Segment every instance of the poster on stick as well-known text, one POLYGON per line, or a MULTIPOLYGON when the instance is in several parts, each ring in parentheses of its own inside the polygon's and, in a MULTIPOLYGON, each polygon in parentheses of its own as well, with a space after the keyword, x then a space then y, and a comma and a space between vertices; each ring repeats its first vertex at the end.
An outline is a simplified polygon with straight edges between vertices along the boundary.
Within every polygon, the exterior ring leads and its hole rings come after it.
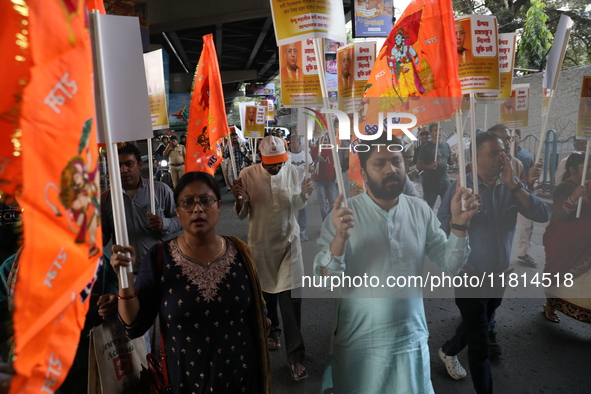
POLYGON ((267 106, 246 106, 245 110, 246 114, 244 121, 243 128, 245 137, 256 138, 263 138, 264 136, 265 115, 267 110, 267 106))
POLYGON ((393 0, 354 0, 354 11, 353 38, 380 37, 387 37, 393 26, 392 12, 393 0))
POLYGON ((548 59, 544 74, 542 86, 549 89, 555 90, 557 84, 559 73, 562 67, 573 23, 572 19, 565 15, 561 15, 557 29, 552 46, 548 54, 548 59))
POLYGON ((299 42, 293 42, 280 47, 280 74, 283 105, 288 108, 299 107, 313 105, 322 105, 322 96, 318 71, 318 67, 312 38, 299 42))
POLYGON ((578 115, 578 120, 576 136, 577 139, 584 139, 591 140, 591 76, 584 76, 583 79, 581 91, 581 96, 578 115))
POLYGON ((162 48, 154 51, 144 54, 144 61, 150 107, 152 130, 169 129, 166 101, 166 94, 162 48))
POLYGON ((501 104, 500 113, 500 122, 505 124, 510 128, 523 128, 528 126, 529 104, 529 92, 530 84, 519 84, 517 85, 513 85, 511 92, 511 96, 501 104))
POLYGON ((497 21, 495 16, 475 15, 459 17, 455 21, 456 38, 459 76, 463 93, 498 93, 500 87, 498 51, 497 21))
POLYGON ((346 42, 344 10, 342 0, 270 0, 270 2, 277 45, 282 46, 293 42, 316 38, 326 38, 341 42, 346 42))
POLYGON ((337 54, 337 65, 339 96, 339 109, 347 113, 352 113, 360 110, 364 90, 365 90, 375 61, 376 45, 376 41, 366 41, 352 44, 340 49, 337 54))
POLYGON ((499 101, 503 101, 509 97, 511 93, 516 47, 516 43, 517 33, 504 33, 499 35, 498 43, 500 84, 500 93, 480 93, 476 95, 477 100, 486 102, 499 101))

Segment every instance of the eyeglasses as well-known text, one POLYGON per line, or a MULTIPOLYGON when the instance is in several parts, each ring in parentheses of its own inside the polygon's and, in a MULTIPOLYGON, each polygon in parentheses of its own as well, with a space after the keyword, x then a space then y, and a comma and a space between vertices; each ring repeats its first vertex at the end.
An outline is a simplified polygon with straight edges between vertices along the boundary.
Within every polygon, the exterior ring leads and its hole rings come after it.
POLYGON ((185 213, 189 213, 193 212, 197 203, 201 206, 203 210, 209 210, 213 208, 218 200, 214 199, 210 197, 204 197, 197 200, 193 199, 189 199, 181 201, 177 206, 181 211, 185 213))
POLYGON ((500 138, 502 141, 506 141, 510 142, 514 140, 514 136, 506 136, 508 137, 500 138))
POLYGON ((263 167, 266 168, 270 169, 271 168, 281 168, 286 163, 284 162, 279 162, 281 163, 271 164, 263 164, 263 167))

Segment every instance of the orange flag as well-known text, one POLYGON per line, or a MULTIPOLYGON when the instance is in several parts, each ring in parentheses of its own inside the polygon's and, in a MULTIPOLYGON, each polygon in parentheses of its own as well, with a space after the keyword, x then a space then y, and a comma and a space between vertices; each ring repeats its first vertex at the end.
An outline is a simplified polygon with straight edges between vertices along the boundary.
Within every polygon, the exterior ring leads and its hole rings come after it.
POLYGON ((30 78, 30 71, 31 63, 27 24, 28 20, 27 16, 28 8, 20 6, 10 1, 1 1, 0 6, 0 24, 1 28, 0 39, 0 64, 6 67, 0 75, 1 84, 3 91, 0 95, 0 199, 4 193, 14 196, 22 186, 22 156, 20 116, 22 108, 22 99, 23 91, 30 78))
POLYGON ((106 13, 103 0, 87 0, 87 9, 90 13, 91 12, 95 9, 99 11, 100 14, 106 15, 106 13))
POLYGON ((221 151, 221 139, 228 134, 228 127, 220 73, 212 33, 203 37, 204 45, 196 72, 190 107, 185 165, 186 172, 193 171, 204 171, 213 175, 215 170, 222 160, 221 151))
MULTIPOLYGON (((0 133, 3 148, 8 126, 21 137, 12 139, 9 147, 19 154, 26 166, 22 167, 22 193, 17 197, 23 212, 24 241, 13 300, 14 350, 16 357, 12 360, 16 373, 11 385, 11 393, 55 392, 64 380, 73 361, 88 307, 88 296, 100 258, 101 240, 99 222, 99 191, 98 155, 94 123, 94 100, 92 82, 92 57, 85 0, 13 0, 2 3, 0 14, 11 13, 19 29, 12 46, 3 46, 0 62, 7 69, 2 74, 14 81, 13 76, 18 76, 17 86, 9 85, 10 93, 16 93, 9 118, 4 117, 6 100, 2 101, 3 121, 0 133), (24 63, 18 56, 25 56, 24 63)), ((14 24, 2 23, 2 33, 14 34, 14 24)), ((16 182, 7 186, 12 189, 16 182)))
MULTIPOLYGON (((378 113, 384 113, 384 131, 387 112, 399 112, 413 115, 417 121, 414 127, 450 118, 461 105, 461 87, 458 75, 458 65, 453 8, 451 0, 413 0, 396 23, 377 57, 364 93, 363 103, 359 115, 359 131, 364 134, 374 134, 379 131, 378 113)), ((356 152, 352 151, 350 157, 350 170, 349 175, 353 185, 363 188, 356 152)), ((394 118, 394 123, 410 123, 412 118, 394 118)), ((402 131, 394 130, 396 135, 401 135, 402 131)))

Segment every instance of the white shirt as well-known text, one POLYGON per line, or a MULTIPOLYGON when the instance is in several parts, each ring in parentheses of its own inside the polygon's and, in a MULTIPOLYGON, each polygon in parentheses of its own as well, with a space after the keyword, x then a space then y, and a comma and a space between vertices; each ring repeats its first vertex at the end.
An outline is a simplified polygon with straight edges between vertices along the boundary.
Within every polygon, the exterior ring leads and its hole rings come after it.
MULTIPOLYGON (((305 158, 304 160, 305 155, 302 149, 299 153, 288 152, 289 162, 294 166, 295 166, 298 172, 300 185, 303 181, 305 176, 305 158)), ((308 152, 308 165, 312 167, 313 161, 310 154, 308 152)))
POLYGON ((298 211, 304 207, 305 203, 301 197, 301 186, 297 169, 287 162, 276 175, 270 175, 260 163, 243 169, 240 175, 244 191, 243 200, 243 206, 240 212, 235 211, 236 216, 241 220, 249 216, 248 235, 248 243, 259 275, 262 291, 273 294, 301 287, 301 283, 303 272, 303 261, 299 236, 300 230, 296 216, 298 211))

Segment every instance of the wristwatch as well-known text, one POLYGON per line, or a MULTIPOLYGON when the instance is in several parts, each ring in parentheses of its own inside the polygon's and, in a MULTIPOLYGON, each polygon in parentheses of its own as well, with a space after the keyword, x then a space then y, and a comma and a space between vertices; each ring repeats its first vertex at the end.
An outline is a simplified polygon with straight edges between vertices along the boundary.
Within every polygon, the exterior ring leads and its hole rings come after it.
POLYGON ((523 185, 521 183, 517 183, 517 186, 511 189, 508 190, 513 193, 517 192, 523 188, 523 185))
POLYGON ((451 223, 450 221, 450 227, 453 229, 460 231, 468 231, 470 227, 469 225, 463 225, 457 224, 452 221, 451 223))

